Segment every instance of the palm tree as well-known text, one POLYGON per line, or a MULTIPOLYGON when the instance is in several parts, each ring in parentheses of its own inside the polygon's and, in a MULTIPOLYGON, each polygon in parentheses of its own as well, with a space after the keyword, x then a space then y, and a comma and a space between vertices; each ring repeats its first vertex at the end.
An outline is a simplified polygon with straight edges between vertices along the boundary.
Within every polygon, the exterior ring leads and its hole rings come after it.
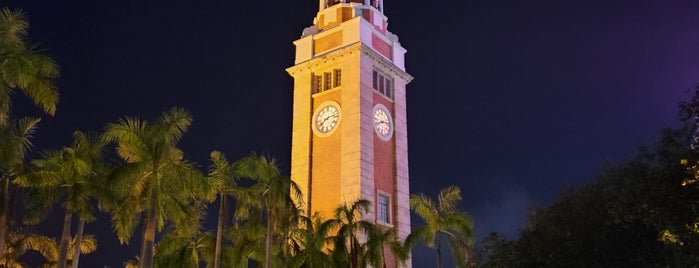
POLYGON ((297 184, 288 177, 281 174, 274 159, 269 159, 263 156, 256 156, 254 154, 237 161, 243 173, 246 174, 257 182, 250 187, 251 192, 255 194, 261 201, 262 207, 267 221, 267 225, 265 235, 265 268, 272 268, 273 246, 275 238, 285 228, 284 224, 289 223, 286 219, 293 218, 299 212, 293 200, 301 200, 301 192, 297 184))
POLYGON ((405 261, 408 257, 404 254, 399 254, 402 245, 396 240, 395 228, 387 228, 383 230, 377 226, 373 236, 368 237, 366 244, 364 246, 365 250, 364 254, 365 260, 365 265, 369 264, 374 267, 385 267, 385 249, 387 248, 391 251, 398 261, 405 261))
POLYGON ((371 206, 371 202, 364 199, 359 199, 348 206, 346 203, 336 208, 334 215, 335 219, 338 223, 339 228, 337 234, 333 253, 336 259, 342 262, 347 261, 349 262, 343 265, 353 268, 362 267, 364 264, 364 248, 359 239, 360 235, 367 237, 372 237, 376 236, 377 230, 375 225, 368 221, 362 219, 363 215, 368 212, 371 206))
POLYGON ((244 214, 250 210, 250 206, 255 206, 259 208, 260 204, 257 199, 248 188, 238 186, 238 182, 241 178, 254 176, 254 174, 246 174, 246 170, 243 170, 240 163, 236 162, 230 164, 223 153, 214 150, 210 155, 212 163, 209 169, 209 178, 217 193, 220 203, 219 207, 216 237, 214 268, 219 268, 221 265, 221 258, 223 246, 223 235, 228 209, 228 196, 235 198, 237 207, 235 211, 234 223, 240 219, 248 217, 244 214))
POLYGON ((7 221, 10 208, 11 196, 10 181, 19 175, 22 171, 26 154, 28 150, 32 145, 30 140, 40 120, 33 118, 24 118, 17 120, 12 120, 6 124, 0 126, 0 203, 0 241, 0 252, 3 252, 5 245, 5 240, 8 233, 8 225, 7 221))
POLYGON ((38 52, 36 48, 28 43, 26 39, 28 27, 28 23, 25 14, 20 10, 11 10, 4 7, 0 12, 0 57, 1 61, 0 66, 0 125, 6 124, 9 120, 10 115, 11 97, 15 89, 21 91, 47 113, 51 115, 55 113, 58 96, 54 81, 59 75, 58 67, 51 58, 38 52))
POLYGON ((199 268, 202 261, 206 262, 208 267, 213 263, 214 255, 214 245, 215 241, 213 235, 207 232, 201 232, 189 237, 181 237, 169 234, 163 237, 157 246, 157 251, 155 258, 158 267, 184 267, 199 268))
POLYGON ((7 245, 0 258, 0 265, 9 268, 20 268, 25 266, 19 259, 26 253, 30 251, 34 251, 38 253, 50 264, 56 261, 58 254, 55 240, 51 238, 35 234, 23 233, 18 233, 12 232, 7 235, 7 245))
MULTIPOLYGON (((227 254, 221 254, 231 261, 229 266, 238 267, 247 267, 249 261, 252 260, 259 263, 263 263, 265 258, 265 238, 267 227, 266 222, 263 216, 263 209, 257 206, 241 206, 236 209, 233 219, 233 226, 227 228, 224 232, 227 238, 231 241, 232 245, 227 254)), ((227 247, 223 247, 224 252, 227 247)))
POLYGON ((9 181, 24 161, 24 156, 30 144, 28 140, 35 129, 39 119, 26 118, 15 121, 10 119, 11 96, 15 90, 21 91, 48 114, 53 116, 59 96, 53 81, 59 76, 58 68, 51 58, 41 54, 26 41, 28 23, 23 12, 19 10, 13 11, 5 7, 0 12, 0 75, 0 130, 2 137, 0 137, 0 171, 0 212, 0 253, 4 249, 8 226, 7 221, 11 197, 9 181))
POLYGON ((460 189, 455 186, 450 186, 440 191, 438 198, 438 202, 436 203, 428 197, 423 194, 411 195, 409 202, 411 208, 418 216, 424 220, 425 225, 417 228, 406 238, 406 244, 411 245, 416 240, 422 241, 428 246, 432 248, 436 248, 437 254, 437 267, 442 268, 441 249, 441 239, 444 235, 448 240, 453 258, 457 267, 466 267, 466 261, 470 245, 473 239, 473 222, 469 215, 457 209, 457 205, 461 198, 460 189))
POLYGON ((333 219, 323 221, 317 212, 313 217, 300 216, 300 225, 292 231, 292 235, 298 248, 289 263, 289 267, 297 268, 302 266, 309 267, 314 267, 329 268, 335 266, 331 257, 326 253, 331 247, 333 237, 330 236, 331 231, 337 228, 339 222, 333 219))
MULTIPOLYGON (((117 153, 125 162, 112 173, 110 184, 123 201, 112 209, 112 218, 114 227, 121 242, 125 243, 129 240, 140 219, 140 214, 145 214, 140 260, 140 267, 147 268, 153 267, 153 258, 156 233, 163 228, 166 221, 188 219, 192 203, 197 199, 213 199, 213 193, 203 175, 191 164, 184 160, 183 152, 175 146, 191 124, 192 119, 188 112, 179 108, 174 108, 162 114, 153 124, 134 118, 127 118, 107 126, 104 136, 107 140, 117 143, 117 153)), ((197 232, 199 228, 198 224, 191 226, 181 226, 180 232, 197 232)))
MULTIPOLYGON (((70 231, 73 214, 79 214, 80 222, 75 247, 80 248, 82 240, 82 233, 85 221, 94 221, 95 217, 91 202, 96 193, 98 188, 95 180, 99 174, 97 168, 102 155, 102 150, 106 143, 96 134, 86 134, 77 130, 73 135, 74 141, 71 147, 66 147, 58 151, 51 151, 44 153, 42 158, 31 161, 35 170, 18 177, 12 182, 22 187, 38 189, 29 192, 30 208, 35 207, 42 211, 31 213, 28 219, 29 223, 36 224, 57 201, 65 208, 63 230, 61 235, 59 251, 58 268, 65 268, 67 264, 71 236, 70 231)), ((80 250, 73 250, 74 266, 77 266, 80 250)))

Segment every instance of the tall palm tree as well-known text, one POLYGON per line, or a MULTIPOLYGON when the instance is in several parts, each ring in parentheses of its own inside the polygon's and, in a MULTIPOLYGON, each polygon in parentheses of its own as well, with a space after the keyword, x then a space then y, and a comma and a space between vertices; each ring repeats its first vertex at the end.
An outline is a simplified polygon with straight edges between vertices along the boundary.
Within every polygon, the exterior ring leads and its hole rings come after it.
POLYGON ((34 46, 29 44, 26 39, 28 27, 28 23, 25 14, 20 10, 11 10, 4 7, 0 12, 0 59, 3 59, 0 63, 0 125, 6 124, 9 120, 12 93, 16 90, 22 91, 26 95, 37 105, 47 113, 51 115, 55 113, 58 95, 54 81, 59 75, 58 67, 51 58, 40 53, 34 46))
POLYGON ((0 203, 0 253, 4 249, 7 232, 7 215, 11 198, 9 180, 16 172, 18 165, 24 162, 24 156, 29 145, 28 140, 30 134, 34 131, 39 120, 26 118, 15 121, 10 119, 11 96, 15 90, 21 91, 48 114, 53 115, 55 111, 58 98, 58 93, 53 81, 59 76, 58 66, 54 63, 52 59, 38 52, 36 48, 27 42, 28 23, 23 11, 4 8, 0 12, 0 63, 0 130, 1 134, 0 141, 0 203))
MULTIPOLYGON (((166 222, 187 219, 191 210, 191 204, 197 199, 214 199, 208 183, 202 174, 184 159, 183 152, 175 146, 191 124, 192 119, 188 112, 179 108, 174 108, 162 114, 153 124, 136 118, 126 118, 107 126, 104 137, 117 144, 117 154, 126 162, 114 170, 109 184, 122 199, 121 203, 114 207, 111 213, 114 227, 121 242, 125 243, 129 240, 140 219, 140 214, 145 214, 140 260, 140 268, 152 268, 156 233, 163 228, 166 222)), ((199 228, 198 224, 193 226, 181 226, 180 232, 197 232, 199 228)))
MULTIPOLYGON (((38 189, 29 193, 30 207, 35 207, 41 210, 37 213, 30 213, 29 216, 38 215, 38 217, 29 217, 29 223, 36 224, 57 201, 65 208, 63 228, 60 241, 58 268, 65 268, 67 264, 71 234, 71 226, 73 214, 78 214, 80 221, 75 247, 80 248, 85 221, 92 221, 96 218, 91 202, 97 194, 97 180, 99 163, 102 156, 102 150, 106 143, 96 134, 87 134, 76 130, 74 134, 74 141, 72 145, 57 151, 51 151, 44 153, 42 158, 33 160, 32 164, 35 170, 18 177, 12 182, 22 187, 38 189)), ((74 266, 77 266, 80 250, 73 250, 74 266)))
POLYGON ((469 215, 458 210, 457 206, 461 198, 460 189, 456 186, 450 186, 439 192, 437 203, 423 194, 411 195, 409 202, 411 208, 418 216, 424 220, 425 225, 417 228, 406 238, 406 244, 411 245, 417 240, 421 241, 431 248, 436 248, 437 254, 437 267, 442 268, 441 247, 441 238, 446 237, 448 241, 456 267, 466 267, 469 248, 473 239, 473 222, 469 215))
POLYGON ((360 236, 367 237, 375 237, 377 232, 376 226, 372 223, 362 219, 363 215, 369 212, 371 205, 370 201, 363 199, 359 199, 348 205, 346 203, 337 207, 334 213, 335 219, 338 223, 339 228, 337 234, 333 253, 336 259, 342 261, 349 261, 344 266, 348 266, 352 268, 362 267, 364 264, 364 247, 360 240, 360 236))
POLYGON ((237 161, 244 173, 249 175, 257 182, 249 188, 260 200, 267 222, 265 238, 265 267, 268 268, 272 267, 273 257, 273 245, 277 237, 281 232, 280 230, 285 229, 284 225, 289 222, 284 220, 292 218, 294 214, 298 215, 298 209, 293 200, 301 200, 301 192, 297 184, 288 177, 281 174, 275 160, 262 156, 253 155, 249 156, 237 161))
POLYGON ((213 151, 210 155, 211 163, 208 176, 219 198, 219 207, 217 228, 216 235, 215 258, 213 267, 217 268, 221 267, 221 258, 223 247, 223 233, 226 226, 228 207, 228 197, 233 197, 236 201, 236 208, 234 218, 234 222, 247 217, 245 213, 249 211, 251 206, 260 207, 260 202, 247 187, 242 187, 238 185, 238 180, 245 177, 254 177, 254 174, 248 173, 252 170, 243 170, 239 162, 229 163, 224 154, 218 151, 213 151))
POLYGON ((7 221, 10 208, 11 196, 10 181, 22 173, 25 158, 27 151, 32 145, 30 139, 35 131, 40 119, 30 118, 23 118, 18 120, 12 120, 6 124, 0 126, 0 221, 0 252, 3 252, 5 245, 5 240, 8 233, 8 225, 7 221))

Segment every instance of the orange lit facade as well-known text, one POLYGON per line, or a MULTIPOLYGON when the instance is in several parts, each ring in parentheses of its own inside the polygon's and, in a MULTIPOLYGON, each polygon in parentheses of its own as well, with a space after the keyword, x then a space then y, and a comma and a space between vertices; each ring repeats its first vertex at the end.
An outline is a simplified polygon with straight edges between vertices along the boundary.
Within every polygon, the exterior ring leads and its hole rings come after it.
MULTIPOLYGON (((395 228, 400 239, 404 239, 410 233, 408 158, 405 90, 412 77, 405 72, 404 59, 405 50, 400 44, 397 37, 387 30, 387 18, 383 15, 383 0, 320 0, 318 13, 314 20, 314 24, 303 31, 302 37, 294 42, 296 49, 295 66, 286 69, 294 79, 293 120, 291 177, 301 188, 304 194, 305 209, 310 216, 317 211, 325 218, 331 217, 335 208, 342 204, 365 198, 372 202, 372 210, 363 217, 384 228, 395 228)), ((387 256, 386 267, 399 267, 392 256, 387 256)), ((412 265, 408 259, 407 268, 412 265)))

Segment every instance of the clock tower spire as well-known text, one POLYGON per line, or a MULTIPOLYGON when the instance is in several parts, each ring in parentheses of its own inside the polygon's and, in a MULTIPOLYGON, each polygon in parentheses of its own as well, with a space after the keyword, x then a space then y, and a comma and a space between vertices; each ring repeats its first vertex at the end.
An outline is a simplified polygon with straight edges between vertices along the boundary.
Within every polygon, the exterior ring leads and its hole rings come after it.
MULTIPOLYGON (((332 217, 334 209, 340 205, 364 199, 372 203, 370 211, 363 216, 365 220, 371 221, 384 230, 395 229, 399 239, 404 240, 410 232, 409 188, 406 102, 406 86, 413 78, 405 71, 404 56, 406 51, 398 41, 398 37, 387 30, 387 18, 383 12, 383 0, 319 0, 319 10, 312 25, 304 30, 300 39, 294 41, 296 48, 295 65, 286 70, 294 79, 291 177, 301 188, 306 211, 309 216, 317 212, 324 218, 332 217)), ((387 251, 385 267, 411 267, 410 259, 403 265, 387 251)))

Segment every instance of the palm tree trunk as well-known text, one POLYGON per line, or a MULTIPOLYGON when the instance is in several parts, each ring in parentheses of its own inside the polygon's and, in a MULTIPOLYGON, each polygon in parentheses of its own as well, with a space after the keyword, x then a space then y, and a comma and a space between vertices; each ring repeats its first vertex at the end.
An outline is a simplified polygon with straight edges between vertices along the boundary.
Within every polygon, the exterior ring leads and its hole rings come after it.
POLYGON ((272 266, 272 245, 273 223, 273 217, 271 209, 267 208, 267 225, 266 236, 265 257, 265 268, 271 268, 272 266))
POLYGON ((59 247, 59 251, 58 268, 66 268, 67 264, 67 259, 69 244, 71 237, 70 233, 72 217, 72 212, 66 208, 64 216, 63 228, 61 236, 61 239, 59 247))
POLYGON ((1 211, 0 212, 0 253, 4 252, 7 233, 7 214, 9 210, 10 197, 9 194, 9 178, 5 177, 2 180, 3 185, 1 189, 1 193, 0 202, 3 202, 0 206, 1 211))
POLYGON ((76 239, 75 243, 74 248, 72 263, 72 268, 78 268, 78 263, 81 252, 81 246, 84 229, 85 221, 86 220, 80 219, 77 232, 76 235, 76 239))
POLYGON ((214 268, 220 268, 221 251, 222 243, 222 232, 224 227, 227 209, 226 200, 226 195, 221 193, 220 199, 220 203, 218 219, 217 231, 216 236, 215 255, 214 264, 214 268))
POLYGON ((438 232, 436 235, 436 248, 438 261, 437 266, 437 268, 442 268, 441 250, 441 242, 440 235, 438 232))
POLYGON ((199 256, 196 245, 195 247, 194 245, 193 249, 192 258, 192 268, 198 268, 199 266, 199 256))
POLYGON ((143 254, 143 250, 145 247, 144 243, 145 243, 147 221, 149 221, 147 219, 143 219, 140 237, 141 238, 140 247, 140 251, 138 257, 138 259, 136 263, 136 268, 141 267, 140 260, 142 258, 143 254))
POLYGON ((351 263, 351 267, 355 268, 359 268, 360 266, 360 260, 359 245, 358 241, 356 237, 353 237, 352 240, 350 249, 351 263))
POLYGON ((140 268, 153 268, 153 263, 156 228, 156 217, 158 201, 158 192, 156 187, 159 187, 155 185, 152 190, 151 197, 149 203, 150 203, 147 210, 146 224, 144 234, 142 249, 141 253, 140 268))

